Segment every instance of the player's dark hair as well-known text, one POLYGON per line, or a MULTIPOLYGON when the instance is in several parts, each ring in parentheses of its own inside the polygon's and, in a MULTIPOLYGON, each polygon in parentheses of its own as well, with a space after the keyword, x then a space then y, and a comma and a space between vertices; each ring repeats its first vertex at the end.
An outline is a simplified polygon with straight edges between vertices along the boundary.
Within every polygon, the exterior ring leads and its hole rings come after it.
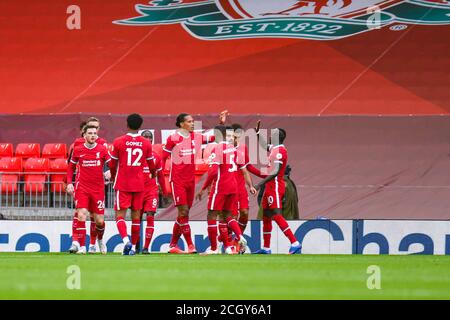
POLYGON ((222 125, 218 125, 214 127, 214 130, 216 138, 217 138, 217 132, 220 132, 221 137, 223 142, 226 138, 227 128, 227 126, 222 125))
POLYGON ((83 128, 83 134, 86 134, 87 130, 90 129, 98 129, 98 127, 93 125, 85 125, 83 128))
POLYGON ((234 131, 239 130, 243 130, 243 129, 242 125, 241 125, 237 123, 233 123, 231 126, 234 131))
POLYGON ((283 144, 286 138, 286 132, 285 130, 281 128, 277 128, 277 129, 279 133, 279 143, 282 144, 283 144))
POLYGON ((134 130, 139 130, 143 123, 143 119, 142 116, 136 113, 132 113, 134 114, 130 114, 127 118, 127 125, 129 129, 134 130))
POLYGON ((151 130, 145 130, 141 132, 141 136, 142 136, 149 139, 153 141, 153 134, 151 130))
POLYGON ((99 119, 95 117, 89 117, 86 121, 86 123, 92 122, 96 122, 100 123, 99 119))
POLYGON ((185 113, 181 113, 177 116, 176 121, 176 127, 180 128, 181 127, 181 123, 184 122, 186 117, 190 115, 190 114, 185 113))
POLYGON ((82 121, 79 126, 80 131, 82 131, 85 126, 86 126, 87 122, 86 121, 82 121))

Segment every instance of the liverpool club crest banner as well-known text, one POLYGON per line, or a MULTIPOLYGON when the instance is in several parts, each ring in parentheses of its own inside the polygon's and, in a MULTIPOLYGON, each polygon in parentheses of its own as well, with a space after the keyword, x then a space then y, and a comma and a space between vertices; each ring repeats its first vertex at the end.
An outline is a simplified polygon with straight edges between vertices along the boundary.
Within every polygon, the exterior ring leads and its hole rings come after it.
POLYGON ((202 1, 156 0, 146 4, 138 4, 135 8, 140 15, 132 18, 114 21, 117 24, 132 26, 146 26, 178 23, 194 37, 205 40, 212 40, 262 37, 271 38, 297 38, 321 40, 333 40, 347 37, 387 26, 396 23, 433 25, 444 24, 450 24, 450 3, 445 0, 364 0, 360 1, 348 0, 213 0, 202 1))

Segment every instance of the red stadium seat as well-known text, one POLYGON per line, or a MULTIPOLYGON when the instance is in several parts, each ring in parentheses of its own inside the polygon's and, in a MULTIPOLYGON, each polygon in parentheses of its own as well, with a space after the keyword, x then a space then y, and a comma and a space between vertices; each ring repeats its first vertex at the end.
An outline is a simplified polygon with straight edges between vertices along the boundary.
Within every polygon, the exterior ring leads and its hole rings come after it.
POLYGON ((43 193, 45 190, 45 186, 47 179, 47 175, 43 174, 35 174, 31 175, 25 175, 24 181, 25 183, 25 187, 24 191, 27 193, 32 194, 43 193))
POLYGON ((157 154, 161 157, 162 157, 164 151, 163 150, 163 145, 161 144, 153 144, 152 147, 153 152, 155 152, 157 154))
POLYGON ((45 144, 42 150, 42 157, 45 158, 53 159, 62 158, 66 158, 67 156, 67 148, 66 144, 62 143, 48 143, 50 144, 45 144))
POLYGON ((4 157, 6 158, 0 158, 0 175, 1 193, 4 194, 13 193, 17 193, 18 189, 18 183, 20 176, 21 171, 22 172, 22 158, 4 157))
POLYGON ((25 174, 30 173, 47 173, 49 170, 49 159, 45 158, 40 158, 32 157, 34 158, 30 158, 25 161, 23 166, 23 170, 25 174))
POLYGON ((25 180, 25 187, 24 191, 27 193, 41 193, 45 191, 45 185, 47 181, 47 176, 49 169, 49 159, 45 158, 30 158, 26 160, 23 167, 25 175, 24 182, 25 180))
POLYGON ((51 189, 52 192, 61 192, 61 193, 65 192, 67 167, 68 169, 67 159, 56 159, 50 161, 49 166, 51 189))
POLYGON ((21 143, 16 146, 15 155, 16 157, 27 158, 40 157, 40 145, 37 143, 21 143))
POLYGON ((0 158, 0 172, 4 172, 20 174, 22 171, 22 160, 21 158, 13 157, 6 157, 4 158, 0 158))
POLYGON ((10 143, 0 143, 0 158, 5 157, 13 157, 13 145, 10 143))
POLYGON ((0 182, 1 186, 0 190, 2 195, 14 193, 17 193, 18 189, 18 185, 19 175, 13 174, 4 174, 0 173, 0 182))

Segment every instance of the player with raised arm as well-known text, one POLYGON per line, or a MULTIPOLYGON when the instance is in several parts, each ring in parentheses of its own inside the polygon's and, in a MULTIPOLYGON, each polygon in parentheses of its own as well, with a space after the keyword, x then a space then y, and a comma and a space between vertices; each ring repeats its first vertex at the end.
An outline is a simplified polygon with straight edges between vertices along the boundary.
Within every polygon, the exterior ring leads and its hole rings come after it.
POLYGON ((270 138, 270 145, 267 144, 262 137, 259 137, 259 123, 258 121, 257 131, 258 137, 261 145, 264 149, 269 150, 269 163, 267 167, 264 171, 249 169, 253 173, 264 179, 255 186, 255 189, 259 190, 263 184, 265 188, 262 201, 263 213, 263 248, 256 252, 258 254, 271 254, 270 244, 272 228, 272 220, 274 220, 291 243, 289 254, 297 254, 301 253, 301 245, 295 237, 288 224, 282 215, 282 200, 284 195, 285 189, 284 175, 288 159, 288 153, 284 143, 286 136, 286 131, 281 128, 273 129, 270 138))
MULTIPOLYGON (((143 204, 141 212, 141 220, 144 213, 146 217, 145 240, 142 251, 142 254, 149 254, 150 252, 149 248, 154 232, 154 219, 158 206, 158 201, 159 195, 158 188, 160 188, 164 198, 168 194, 165 182, 161 160, 160 156, 157 153, 153 152, 156 178, 150 174, 150 170, 148 166, 144 167, 145 188, 143 204)), ((151 142, 153 141, 153 133, 149 130, 145 130, 140 134, 151 142)))
POLYGON ((80 247, 75 252, 79 254, 86 254, 86 228, 85 224, 87 215, 93 214, 99 247, 102 254, 106 254, 106 248, 103 243, 104 223, 105 196, 103 167, 107 163, 111 161, 105 146, 96 143, 97 137, 97 127, 90 125, 86 125, 83 130, 85 140, 84 144, 74 148, 67 174, 67 192, 74 195, 76 209, 78 214, 77 233, 80 247), (75 188, 71 180, 76 169, 75 188))
MULTIPOLYGON (((236 163, 236 150, 232 142, 227 141, 227 127, 222 125, 214 127, 215 137, 217 144, 210 156, 210 167, 208 171, 208 176, 201 190, 197 193, 196 198, 201 200, 204 192, 211 184, 211 188, 208 201, 208 235, 211 245, 210 249, 204 254, 218 254, 217 243, 217 218, 226 223, 225 227, 218 228, 225 247, 225 252, 229 254, 233 253, 228 240, 228 230, 227 226, 233 230, 242 249, 240 253, 244 253, 247 243, 245 239, 242 235, 240 227, 232 215, 233 210, 237 199, 237 193, 236 170, 242 170, 246 181, 250 188, 251 194, 256 194, 250 177, 244 165, 239 167, 236 163)), ((234 131, 230 126, 229 131, 234 131)))
POLYGON ((140 213, 142 208, 144 196, 144 167, 148 165, 150 172, 154 172, 155 166, 153 161, 152 148, 150 141, 138 134, 143 122, 143 118, 138 114, 130 114, 127 118, 128 133, 115 139, 113 145, 113 150, 110 151, 111 161, 110 167, 111 175, 115 177, 114 181, 115 197, 115 208, 116 224, 120 235, 124 244, 123 255, 134 255, 140 231, 140 213), (131 243, 128 236, 126 224, 124 219, 128 208, 131 209, 132 226, 131 231, 131 243))
MULTIPOLYGON (((169 180, 171 184, 172 193, 174 204, 178 210, 178 216, 174 224, 172 237, 168 252, 178 254, 186 253, 178 247, 177 243, 182 234, 187 242, 188 248, 187 253, 192 254, 197 253, 191 237, 191 229, 189 223, 189 211, 192 205, 195 194, 195 154, 200 151, 201 145, 207 143, 214 141, 214 137, 210 138, 204 135, 194 133, 194 119, 190 114, 182 113, 177 116, 176 123, 177 131, 168 138, 163 150, 163 165, 169 156, 171 163, 169 180)), ((226 110, 220 114, 220 123, 224 123, 226 116, 226 110)))

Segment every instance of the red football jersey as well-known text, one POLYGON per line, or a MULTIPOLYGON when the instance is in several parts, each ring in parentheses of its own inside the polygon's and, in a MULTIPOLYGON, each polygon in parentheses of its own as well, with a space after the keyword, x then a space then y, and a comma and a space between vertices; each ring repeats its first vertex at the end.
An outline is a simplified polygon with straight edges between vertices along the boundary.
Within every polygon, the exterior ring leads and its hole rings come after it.
MULTIPOLYGON (((79 138, 77 138, 72 144, 69 149, 69 155, 68 160, 69 162, 71 158, 74 150, 77 147, 81 145, 84 145, 85 141, 85 138, 81 137, 79 138)), ((103 146, 107 147, 107 143, 105 139, 98 137, 96 141, 96 143, 100 145, 105 145, 103 146)))
POLYGON ((115 175, 114 189, 127 192, 140 192, 144 191, 144 167, 149 166, 152 170, 154 167, 153 162, 152 147, 150 142, 139 134, 133 134, 129 133, 115 139, 113 145, 113 150, 109 152, 112 159, 118 162, 117 167, 115 169, 116 162, 112 163, 115 175))
POLYGON ((236 171, 239 170, 236 161, 236 150, 234 146, 224 141, 217 144, 217 145, 212 152, 210 158, 210 166, 218 165, 217 178, 212 184, 211 189, 211 194, 230 194, 237 193, 236 171))
POLYGON ((110 157, 106 148, 106 147, 97 143, 91 148, 87 147, 85 144, 79 145, 75 148, 71 159, 67 177, 68 184, 72 182, 73 171, 76 164, 77 168, 77 172, 75 180, 75 189, 81 188, 89 192, 97 192, 104 188, 104 181, 103 170, 104 164, 110 161, 110 157))
MULTIPOLYGON (((143 169, 144 170, 144 174, 145 184, 146 188, 151 187, 155 187, 157 184, 156 178, 151 178, 150 169, 147 163, 146 163, 143 169)), ((153 152, 152 153, 154 159, 152 160, 155 166, 155 171, 158 172, 162 170, 162 162, 160 157, 157 153, 153 152)))
POLYGON ((284 145, 276 145, 278 146, 271 147, 269 157, 269 165, 267 169, 267 174, 270 174, 275 163, 279 163, 281 166, 278 176, 266 183, 266 188, 275 188, 277 184, 283 188, 285 184, 284 179, 285 170, 287 165, 288 155, 287 150, 284 145))
POLYGON ((241 169, 246 168, 249 163, 249 158, 248 149, 246 145, 245 144, 241 144, 236 147, 237 159, 236 163, 238 166, 239 170, 236 171, 236 179, 238 187, 239 188, 245 188, 246 183, 245 180, 243 172, 241 169))
POLYGON ((177 131, 177 132, 168 137, 167 141, 163 149, 166 153, 164 157, 165 159, 169 155, 171 156, 170 181, 176 181, 182 183, 191 183, 194 181, 195 169, 195 154, 201 150, 201 145, 210 142, 214 141, 214 137, 210 137, 197 133, 192 132, 188 136, 184 136, 181 132, 177 131))

